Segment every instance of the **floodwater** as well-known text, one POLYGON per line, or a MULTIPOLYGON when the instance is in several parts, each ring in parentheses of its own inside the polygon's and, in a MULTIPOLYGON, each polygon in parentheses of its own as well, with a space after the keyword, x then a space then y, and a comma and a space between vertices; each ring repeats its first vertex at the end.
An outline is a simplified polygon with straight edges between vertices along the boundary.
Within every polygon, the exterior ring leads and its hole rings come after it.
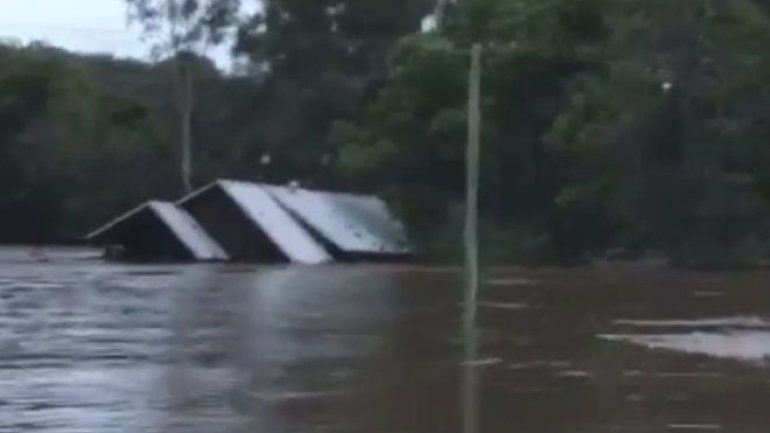
MULTIPOLYGON (((90 432, 279 433, 284 432, 449 433, 461 431, 460 384, 463 364, 460 331, 461 275, 455 270, 398 266, 262 267, 222 265, 180 266, 135 266, 104 264, 83 250, 49 250, 46 262, 34 261, 25 249, 0 249, 0 432, 90 432)), ((479 417, 482 432, 584 433, 611 432, 767 432, 770 423, 770 272, 700 274, 637 266, 603 268, 487 271, 479 309, 480 355, 473 365, 479 376, 479 417)))

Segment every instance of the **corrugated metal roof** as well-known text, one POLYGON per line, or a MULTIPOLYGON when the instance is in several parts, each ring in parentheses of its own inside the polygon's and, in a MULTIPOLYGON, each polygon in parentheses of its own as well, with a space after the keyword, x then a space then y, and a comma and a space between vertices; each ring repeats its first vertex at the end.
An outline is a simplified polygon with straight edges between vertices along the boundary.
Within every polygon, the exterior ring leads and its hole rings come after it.
POLYGON ((406 255, 411 253, 403 226, 390 212, 386 204, 378 198, 370 196, 314 191, 294 187, 272 186, 238 181, 220 180, 189 195, 176 204, 156 201, 150 202, 133 210, 87 236, 88 240, 99 241, 115 227, 143 211, 150 211, 168 226, 180 243, 198 260, 228 260, 228 253, 206 230, 185 208, 189 202, 215 189, 227 195, 232 201, 254 225, 254 230, 259 230, 292 262, 304 264, 319 264, 333 261, 332 252, 326 249, 326 245, 334 245, 334 252, 343 252, 343 260, 349 255, 373 256, 380 255, 406 255))
POLYGON ((177 237, 193 255, 198 260, 206 261, 217 260, 228 260, 229 256, 219 244, 185 211, 172 203, 162 202, 151 202, 150 205, 156 213, 171 229, 177 237))
POLYGON ((288 258, 295 262, 305 264, 319 264, 331 261, 332 257, 321 244, 314 239, 267 191, 263 186, 246 182, 228 181, 220 181, 219 184, 244 212, 271 240, 275 245, 279 247, 288 258))
POLYGON ((285 187, 263 186, 276 200, 304 222, 343 251, 349 253, 372 254, 409 254, 410 250, 403 226, 393 216, 384 202, 377 197, 314 191, 285 187))
POLYGON ((86 236, 86 240, 95 240, 103 236, 116 227, 144 211, 149 211, 156 215, 171 231, 177 239, 196 260, 206 261, 221 260, 229 260, 229 256, 215 240, 211 238, 201 226, 185 211, 172 203, 157 201, 151 201, 136 208, 117 218, 106 225, 86 236))

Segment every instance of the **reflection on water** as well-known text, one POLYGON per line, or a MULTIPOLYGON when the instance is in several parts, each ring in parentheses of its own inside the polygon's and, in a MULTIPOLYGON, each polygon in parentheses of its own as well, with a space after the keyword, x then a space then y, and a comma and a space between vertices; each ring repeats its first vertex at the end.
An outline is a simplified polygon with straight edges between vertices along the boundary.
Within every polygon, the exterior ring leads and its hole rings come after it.
POLYGON ((405 267, 260 268, 247 266, 118 266, 89 260, 87 251, 57 251, 48 263, 32 262, 19 250, 0 250, 0 432, 245 432, 380 432, 449 433, 461 431, 460 384, 462 368, 471 367, 479 374, 480 432, 552 432, 765 431, 770 419, 765 407, 770 385, 762 359, 770 353, 770 327, 764 319, 770 309, 765 290, 768 273, 708 275, 647 269, 494 272, 482 291, 478 309, 479 347, 471 366, 464 362, 460 332, 462 293, 460 273, 405 267))

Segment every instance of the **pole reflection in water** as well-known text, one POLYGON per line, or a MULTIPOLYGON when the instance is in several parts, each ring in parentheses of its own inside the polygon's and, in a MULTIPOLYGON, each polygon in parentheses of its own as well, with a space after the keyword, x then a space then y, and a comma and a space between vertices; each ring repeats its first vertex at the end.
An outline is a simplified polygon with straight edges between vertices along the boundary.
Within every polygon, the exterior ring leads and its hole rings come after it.
POLYGON ((240 411, 248 417, 252 431, 269 433, 284 431, 355 431, 362 422, 362 415, 352 408, 360 397, 357 388, 362 379, 362 365, 382 349, 388 328, 386 324, 393 310, 393 276, 376 269, 303 268, 302 267, 268 270, 244 279, 239 284, 251 288, 243 329, 249 329, 249 335, 243 335, 236 360, 240 386, 235 401, 240 411))
POLYGON ((464 320, 464 341, 465 339, 464 361, 462 367, 463 371, 462 394, 463 426, 463 433, 478 433, 479 429, 478 413, 479 408, 477 360, 478 356, 477 343, 477 329, 475 320, 464 320))

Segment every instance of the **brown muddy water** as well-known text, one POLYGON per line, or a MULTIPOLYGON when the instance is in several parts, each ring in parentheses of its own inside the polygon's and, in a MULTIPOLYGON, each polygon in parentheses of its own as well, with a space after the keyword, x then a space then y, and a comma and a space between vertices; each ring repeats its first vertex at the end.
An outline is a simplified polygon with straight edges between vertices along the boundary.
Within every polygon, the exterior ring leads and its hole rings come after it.
MULTIPOLYGON (((411 267, 355 266, 265 268, 227 265, 179 266, 133 266, 104 264, 79 250, 48 251, 48 263, 33 262, 26 249, 1 249, 0 254, 0 432, 94 432, 275 433, 286 432, 449 433, 460 431, 461 338, 460 325, 461 276, 457 271, 411 267)), ((586 269, 487 272, 480 307, 480 414, 481 432, 763 432, 770 430, 770 272, 700 274, 637 266, 586 269)))

